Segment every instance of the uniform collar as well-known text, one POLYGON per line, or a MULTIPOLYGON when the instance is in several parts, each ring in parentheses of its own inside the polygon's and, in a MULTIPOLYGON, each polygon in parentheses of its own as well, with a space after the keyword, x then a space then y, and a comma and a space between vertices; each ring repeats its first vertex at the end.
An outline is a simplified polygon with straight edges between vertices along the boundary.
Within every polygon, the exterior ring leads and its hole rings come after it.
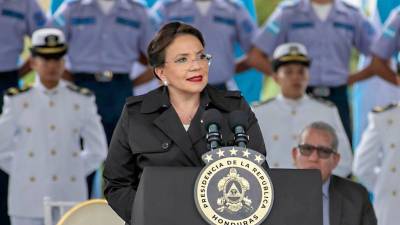
MULTIPOLYGON (((131 8, 132 10, 132 7, 130 3, 129 4, 128 0, 114 0, 116 1, 115 4, 116 7, 119 7, 130 10, 131 8)), ((95 4, 96 2, 96 0, 82 0, 82 5, 86 5, 95 4)))
MULTIPOLYGON (((342 0, 333 0, 333 2, 332 9, 344 13, 346 12, 346 8, 342 0)), ((312 9, 311 4, 311 0, 303 0, 301 3, 301 10, 304 12, 310 12, 312 9)))
POLYGON ((285 103, 286 104, 290 105, 292 107, 296 107, 304 103, 308 98, 309 97, 305 94, 299 99, 296 100, 287 98, 282 95, 282 93, 280 93, 279 95, 278 93, 277 100, 279 100, 285 103))
POLYGON ((37 88, 40 92, 45 94, 48 95, 53 95, 58 94, 61 88, 66 86, 66 83, 62 80, 60 80, 57 86, 51 89, 47 89, 41 82, 38 74, 36 74, 35 79, 35 83, 34 81, 33 87, 37 88))

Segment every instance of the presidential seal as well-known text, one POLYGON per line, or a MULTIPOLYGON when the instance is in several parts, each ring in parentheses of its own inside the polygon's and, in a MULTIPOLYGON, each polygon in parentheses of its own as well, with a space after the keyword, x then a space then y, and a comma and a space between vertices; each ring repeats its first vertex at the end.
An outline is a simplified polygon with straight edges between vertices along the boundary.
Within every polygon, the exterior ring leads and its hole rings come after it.
POLYGON ((194 195, 197 208, 204 220, 211 225, 257 225, 262 223, 267 217, 272 207, 273 199, 273 188, 271 180, 267 172, 260 166, 266 160, 263 155, 253 150, 237 147, 224 147, 205 153, 201 159, 207 164, 200 173, 196 181, 194 195))

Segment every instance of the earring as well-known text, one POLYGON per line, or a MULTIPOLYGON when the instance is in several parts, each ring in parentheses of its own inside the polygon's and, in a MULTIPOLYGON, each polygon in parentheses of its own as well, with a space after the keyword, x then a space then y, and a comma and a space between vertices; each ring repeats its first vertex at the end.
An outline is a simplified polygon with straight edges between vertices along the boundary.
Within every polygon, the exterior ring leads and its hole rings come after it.
POLYGON ((168 81, 167 80, 163 80, 163 84, 164 86, 168 86, 168 81))

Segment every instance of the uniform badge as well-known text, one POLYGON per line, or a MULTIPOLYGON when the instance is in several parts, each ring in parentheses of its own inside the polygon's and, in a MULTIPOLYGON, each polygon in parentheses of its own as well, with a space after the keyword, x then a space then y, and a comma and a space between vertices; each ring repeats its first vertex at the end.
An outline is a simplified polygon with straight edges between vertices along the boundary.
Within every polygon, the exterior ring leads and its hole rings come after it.
POLYGON ((196 181, 194 195, 197 208, 204 220, 210 224, 231 224, 229 225, 261 224, 267 217, 272 207, 273 201, 273 188, 271 180, 267 172, 262 168, 261 164, 265 162, 265 157, 261 154, 253 150, 237 147, 224 147, 205 153, 201 159, 207 164, 200 173, 196 181))

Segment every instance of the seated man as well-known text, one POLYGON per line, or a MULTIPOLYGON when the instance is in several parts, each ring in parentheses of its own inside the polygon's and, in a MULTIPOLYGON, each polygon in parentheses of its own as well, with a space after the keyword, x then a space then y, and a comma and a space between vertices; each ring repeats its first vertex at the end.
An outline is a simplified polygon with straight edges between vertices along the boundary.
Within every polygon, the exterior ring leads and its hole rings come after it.
POLYGON ((331 174, 333 169, 337 166, 340 160, 340 155, 338 152, 338 138, 333 127, 324 122, 313 122, 302 130, 299 139, 298 146, 292 149, 292 156, 296 168, 301 169, 320 169, 323 184, 322 188, 323 204, 323 225, 344 225, 348 224, 355 225, 376 225, 377 221, 371 203, 369 202, 367 190, 361 185, 351 181, 331 174))
POLYGON ((276 82, 281 88, 281 93, 275 98, 259 105, 255 107, 254 111, 258 120, 268 150, 267 159, 269 165, 273 168, 293 168, 293 163, 290 159, 290 149, 296 145, 297 135, 306 125, 314 121, 323 121, 330 124, 337 130, 340 143, 339 151, 342 155, 342 159, 338 166, 338 168, 334 170, 334 174, 345 177, 351 173, 352 155, 351 148, 337 109, 332 103, 322 100, 314 98, 305 94, 306 89, 309 79, 309 67, 311 62, 306 50, 302 44, 294 43, 288 43, 279 46, 275 51, 273 57, 273 77, 276 82))
POLYGON ((37 74, 33 87, 22 89, 12 88, 8 90, 4 98, 4 104, 3 113, 0 118, 0 167, 10 175, 8 205, 12 225, 44 225, 44 197, 49 197, 54 201, 70 201, 77 202, 86 200, 88 196, 86 181, 86 176, 98 168, 106 157, 107 145, 104 129, 101 124, 93 94, 88 90, 67 83, 61 80, 64 69, 64 56, 67 51, 67 47, 63 33, 59 30, 50 28, 36 30, 33 34, 31 51, 32 55, 31 65, 37 74))

